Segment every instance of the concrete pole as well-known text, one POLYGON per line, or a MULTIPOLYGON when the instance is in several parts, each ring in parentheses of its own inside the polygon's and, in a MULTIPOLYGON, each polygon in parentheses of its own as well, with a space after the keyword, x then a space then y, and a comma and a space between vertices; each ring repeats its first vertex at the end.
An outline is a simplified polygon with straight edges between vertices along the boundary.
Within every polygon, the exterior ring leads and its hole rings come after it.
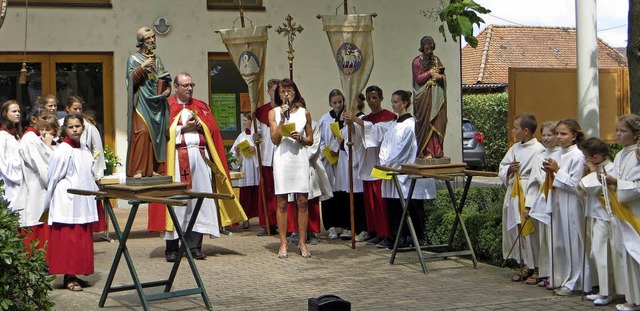
POLYGON ((576 9, 577 51, 577 65, 578 121, 587 137, 599 137, 600 133, 599 116, 599 85, 597 55, 597 19, 596 0, 575 0, 576 9))

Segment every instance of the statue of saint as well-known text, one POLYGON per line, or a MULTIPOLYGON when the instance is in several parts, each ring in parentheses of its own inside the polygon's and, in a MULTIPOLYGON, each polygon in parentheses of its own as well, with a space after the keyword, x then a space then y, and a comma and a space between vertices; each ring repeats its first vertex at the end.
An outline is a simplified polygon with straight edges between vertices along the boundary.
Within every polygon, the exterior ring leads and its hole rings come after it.
POLYGON ((447 123, 446 98, 446 77, 444 73, 444 66, 440 60, 433 52, 436 46, 432 37, 428 36, 424 36, 420 41, 420 46, 419 50, 421 54, 414 58, 412 62, 413 84, 414 99, 413 112, 416 122, 416 133, 418 148, 418 158, 440 158, 444 157, 443 146, 447 123))
POLYGON ((156 48, 156 36, 149 27, 142 27, 137 32, 137 43, 138 51, 132 54, 127 61, 127 73, 126 77, 129 121, 128 126, 128 148, 126 166, 126 176, 137 178, 157 175, 160 164, 165 162, 167 141, 166 131, 168 127, 169 113, 167 98, 171 93, 171 77, 164 67, 161 60, 154 52, 156 48))

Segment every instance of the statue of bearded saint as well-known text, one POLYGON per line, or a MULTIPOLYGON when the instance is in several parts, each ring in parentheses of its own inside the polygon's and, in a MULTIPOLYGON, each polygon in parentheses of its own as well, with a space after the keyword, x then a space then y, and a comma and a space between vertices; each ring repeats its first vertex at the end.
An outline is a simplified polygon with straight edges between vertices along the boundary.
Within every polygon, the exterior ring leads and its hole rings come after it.
POLYGON ((432 37, 425 36, 421 39, 419 51, 422 53, 413 59, 412 63, 414 102, 413 108, 416 121, 416 130, 417 144, 419 149, 418 154, 418 158, 440 158, 444 157, 443 146, 447 123, 446 94, 446 77, 444 73, 444 66, 440 60, 433 52, 436 46, 432 37))
POLYGON ((153 176, 164 170, 163 165, 166 158, 166 151, 167 137, 165 132, 168 127, 169 111, 167 99, 171 92, 171 78, 169 73, 165 68, 160 58, 155 54, 156 44, 156 36, 149 27, 142 27, 136 33, 138 51, 133 53, 127 60, 127 81, 128 112, 129 120, 128 129, 129 137, 128 141, 129 145, 126 168, 127 176, 136 178, 153 176))

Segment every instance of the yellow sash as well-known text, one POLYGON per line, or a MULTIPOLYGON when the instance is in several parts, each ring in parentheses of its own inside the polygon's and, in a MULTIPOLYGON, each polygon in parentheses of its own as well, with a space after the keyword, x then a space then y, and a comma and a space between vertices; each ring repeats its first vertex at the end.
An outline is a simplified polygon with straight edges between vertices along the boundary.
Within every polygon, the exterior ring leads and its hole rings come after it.
POLYGON ((518 201, 518 206, 520 213, 521 224, 525 224, 521 229, 521 236, 526 236, 531 233, 535 231, 533 223, 530 221, 526 221, 525 215, 525 197, 520 183, 520 179, 519 172, 516 171, 514 177, 514 182, 512 187, 511 196, 512 199, 517 197, 518 201))
POLYGON ((545 195, 545 200, 548 200, 550 191, 553 190, 553 183, 555 178, 554 174, 550 172, 546 172, 545 180, 542 186, 540 191, 545 195))
MULTIPOLYGON (((195 115, 203 130, 207 143, 207 147, 212 161, 207 161, 207 165, 212 169, 215 184, 215 188, 218 193, 230 194, 234 194, 230 180, 228 179, 207 125, 196 115, 195 115)), ((218 207, 220 223, 222 227, 247 220, 246 215, 239 202, 237 197, 231 200, 218 200, 218 207)), ((182 112, 175 117, 170 127, 169 138, 167 150, 167 175, 171 176, 175 176, 175 157, 176 135, 176 128, 182 112)), ((169 231, 173 231, 174 227, 167 210, 165 230, 169 231)))
POLYGON ((619 202, 616 191, 614 190, 612 186, 608 186, 610 201, 611 210, 616 217, 622 221, 626 222, 631 225, 636 232, 640 235, 640 220, 627 205, 619 202))

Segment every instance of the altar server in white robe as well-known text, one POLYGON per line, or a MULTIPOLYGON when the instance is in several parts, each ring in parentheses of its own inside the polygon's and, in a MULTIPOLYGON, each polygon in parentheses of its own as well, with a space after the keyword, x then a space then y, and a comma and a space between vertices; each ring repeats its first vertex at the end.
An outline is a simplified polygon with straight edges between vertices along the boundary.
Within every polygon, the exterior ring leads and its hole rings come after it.
POLYGON ((80 114, 66 116, 63 123, 66 136, 60 146, 56 148, 51 157, 48 172, 47 196, 44 201, 48 203, 48 223, 51 228, 50 241, 48 246, 49 262, 49 274, 64 274, 64 286, 71 291, 78 291, 87 286, 87 282, 76 277, 76 274, 90 275, 94 273, 93 237, 91 223, 98 220, 95 196, 68 194, 67 189, 79 189, 91 191, 99 190, 92 174, 94 159, 88 148, 80 143, 80 138, 84 129, 84 119, 80 114))
POLYGON ((539 192, 539 184, 528 182, 537 157, 545 151, 544 146, 534 137, 537 126, 537 120, 533 115, 525 113, 514 118, 512 132, 515 143, 507 152, 500 163, 498 176, 507 189, 504 200, 502 218, 502 245, 503 259, 510 259, 523 260, 526 267, 519 274, 512 276, 512 281, 519 281, 533 275, 537 264, 537 257, 539 245, 534 220, 526 221, 526 209, 520 210, 526 206, 526 198, 533 199, 539 192), (525 206, 520 206, 520 197, 514 197, 513 190, 519 184, 521 193, 525 196, 525 206), (509 252, 515 241, 516 245, 509 256, 509 252), (519 179, 516 183, 516 175, 519 179), (520 241, 516 242, 519 237, 520 241))
POLYGON ((618 289, 618 293, 623 293, 626 299, 626 303, 616 305, 616 310, 640 310, 640 152, 637 145, 640 140, 640 116, 633 114, 620 116, 616 125, 616 142, 624 147, 616 156, 614 160, 614 170, 605 177, 608 185, 617 186, 616 194, 620 204, 612 204, 614 219, 617 223, 614 234, 619 239, 616 247, 623 250, 622 269, 622 281, 624 289, 618 289))
POLYGON ((39 105, 32 105, 27 114, 27 118, 29 125, 25 130, 20 142, 22 151, 21 153, 24 163, 24 171, 26 191, 24 197, 26 201, 25 208, 21 222, 21 227, 31 227, 32 231, 27 236, 25 243, 29 244, 37 239, 39 239, 38 248, 43 248, 45 243, 49 238, 49 229, 48 224, 41 222, 40 219, 45 207, 45 199, 47 191, 48 173, 49 160, 53 151, 51 146, 54 138, 49 132, 40 132, 45 126, 51 116, 45 108, 39 105))
MULTIPOLYGON (((554 231, 554 274, 560 281, 561 288, 556 290, 556 295, 571 295, 580 294, 582 287, 583 263, 585 240, 584 232, 585 220, 585 215, 583 198, 578 194, 578 183, 584 175, 585 161, 584 156, 577 146, 585 138, 580 126, 575 120, 569 119, 560 120, 556 128, 558 143, 563 150, 559 161, 548 159, 543 164, 545 168, 555 173, 553 185, 556 189, 553 200, 552 219, 554 231)), ((586 277, 584 284, 586 290, 591 289, 590 278, 586 277)), ((585 265, 584 275, 590 276, 588 260, 585 265)))
POLYGON ((602 175, 613 170, 613 164, 608 144, 597 138, 593 137, 581 143, 579 147, 585 157, 585 162, 588 168, 588 174, 580 180, 580 189, 585 192, 585 197, 586 216, 589 217, 587 225, 591 227, 590 244, 590 254, 589 258, 595 270, 600 291, 586 296, 589 301, 593 301, 595 306, 604 306, 612 302, 616 295, 617 289, 615 282, 620 275, 616 277, 615 272, 622 262, 622 252, 616 251, 614 237, 614 225, 611 214, 611 208, 603 199, 603 185, 600 181, 602 175))
MULTIPOLYGON (((258 216, 258 203, 260 200, 258 189, 259 181, 259 166, 255 143, 252 138, 251 129, 251 116, 250 112, 243 113, 242 122, 244 126, 244 131, 240 133, 234 142, 230 150, 233 156, 237 159, 241 161, 240 171, 244 174, 243 178, 238 179, 237 184, 239 188, 239 201, 248 219, 258 216), (241 147, 246 149, 241 149, 241 147)), ((242 225, 243 229, 249 229, 249 221, 245 221, 242 225)))
POLYGON ((22 129, 20 125, 21 116, 20 107, 17 101, 13 100, 4 102, 1 109, 0 124, 0 177, 4 182, 4 197, 9 203, 9 209, 20 213, 22 218, 24 204, 23 199, 24 197, 22 192, 24 186, 23 169, 23 161, 20 155, 20 147, 19 140, 22 133, 22 129))
MULTIPOLYGON (((392 108, 398 116, 395 122, 391 123, 383 138, 380 148, 380 165, 399 169, 403 163, 414 164, 418 150, 415 132, 415 119, 407 110, 411 103, 411 91, 398 90, 393 93, 391 99, 392 108)), ((411 200, 412 204, 408 207, 418 239, 424 238, 424 215, 423 200, 430 199, 435 199, 436 194, 434 180, 430 178, 422 178, 417 180, 411 200)), ((392 180, 382 180, 382 197, 386 199, 389 213, 390 226, 397 238, 403 238, 409 235, 408 230, 403 230, 403 236, 398 237, 399 224, 402 211, 400 207, 399 194, 392 180)), ((411 181, 407 175, 398 176, 403 197, 407 200, 411 181)))
MULTIPOLYGON (((528 212, 528 216, 535 220, 535 229, 538 233, 539 251, 537 264, 539 269, 538 273, 540 280, 538 286, 552 289, 553 285, 550 279, 552 266, 551 257, 551 240, 552 236, 551 231, 551 212, 553 196, 552 185, 554 177, 553 173, 548 172, 543 169, 543 163, 545 159, 549 158, 559 161, 561 152, 561 148, 557 145, 557 141, 555 129, 557 121, 548 121, 542 124, 541 133, 542 143, 545 147, 545 151, 537 157, 531 171, 529 179, 529 183, 535 183, 540 190, 536 195, 532 203, 529 196, 525 202, 528 212)), ((558 281, 553 284, 560 284, 562 281, 558 281)), ((536 187, 532 185, 528 187, 536 187)))

